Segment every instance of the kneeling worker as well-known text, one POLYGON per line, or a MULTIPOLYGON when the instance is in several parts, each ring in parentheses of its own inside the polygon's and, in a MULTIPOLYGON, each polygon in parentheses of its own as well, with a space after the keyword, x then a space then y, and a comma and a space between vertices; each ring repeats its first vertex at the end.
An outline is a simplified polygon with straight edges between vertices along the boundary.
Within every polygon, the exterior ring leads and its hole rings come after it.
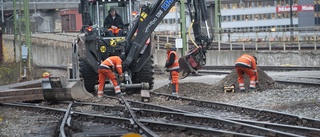
POLYGON ((116 77, 113 71, 111 70, 115 70, 118 72, 119 76, 119 81, 122 81, 124 77, 123 78, 122 67, 122 59, 118 56, 110 56, 110 57, 103 61, 100 65, 98 69, 99 80, 98 93, 98 98, 102 98, 104 94, 103 92, 106 78, 108 78, 112 83, 114 87, 115 93, 118 96, 122 94, 121 91, 120 86, 118 85, 116 77))
POLYGON ((170 72, 170 78, 172 86, 172 95, 178 95, 178 86, 179 80, 178 82, 179 76, 179 69, 178 56, 176 52, 176 48, 172 48, 172 47, 171 43, 167 43, 166 42, 165 47, 167 51, 167 58, 165 66, 166 69, 167 67, 167 71, 170 72))
POLYGON ((255 90, 256 86, 257 83, 258 85, 258 79, 257 64, 257 60, 255 56, 252 56, 247 54, 243 54, 237 59, 235 65, 236 71, 238 75, 238 80, 240 91, 243 92, 245 91, 245 87, 243 75, 246 74, 250 79, 250 87, 249 85, 250 90, 255 90))

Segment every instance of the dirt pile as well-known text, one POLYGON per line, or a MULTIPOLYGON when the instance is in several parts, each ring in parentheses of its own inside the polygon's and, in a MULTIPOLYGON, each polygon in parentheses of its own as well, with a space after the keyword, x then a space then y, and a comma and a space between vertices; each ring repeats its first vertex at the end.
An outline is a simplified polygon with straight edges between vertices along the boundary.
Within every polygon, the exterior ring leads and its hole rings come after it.
MULTIPOLYGON (((219 93, 223 93, 224 84, 225 85, 229 85, 233 84, 235 85, 236 93, 239 89, 238 82, 238 76, 235 69, 233 69, 230 73, 214 85, 208 84, 203 83, 199 81, 191 82, 187 82, 179 83, 179 95, 184 96, 202 96, 206 94, 219 93)), ((264 91, 270 89, 276 89, 281 88, 276 82, 261 69, 257 67, 257 70, 259 74, 258 79, 259 83, 257 86, 256 91, 264 91)), ((162 86, 154 91, 157 92, 171 94, 171 87, 166 86, 162 86)), ((244 75, 246 90, 250 89, 249 88, 249 77, 246 75, 244 75)))
MULTIPOLYGON (((257 68, 258 74, 259 74, 258 77, 259 85, 258 83, 256 91, 263 91, 268 89, 272 89, 276 88, 275 85, 275 81, 262 70, 263 69, 257 68)), ((215 84, 213 89, 223 89, 224 85, 228 85, 235 84, 235 87, 236 91, 239 90, 238 81, 238 77, 237 73, 235 69, 233 69, 229 75, 228 75, 219 82, 216 84, 215 84)), ((247 90, 249 89, 249 81, 250 81, 248 76, 246 75, 244 75, 246 91, 247 90)))

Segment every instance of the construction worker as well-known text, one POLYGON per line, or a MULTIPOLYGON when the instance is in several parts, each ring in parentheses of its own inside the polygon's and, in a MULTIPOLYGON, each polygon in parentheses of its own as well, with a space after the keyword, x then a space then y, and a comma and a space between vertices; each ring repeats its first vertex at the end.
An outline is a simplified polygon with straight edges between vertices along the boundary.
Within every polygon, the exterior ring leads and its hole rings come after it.
POLYGON ((49 78, 50 76, 51 75, 47 72, 44 72, 42 76, 44 78, 49 78))
POLYGON ((114 87, 115 93, 118 96, 122 94, 121 91, 120 86, 118 85, 116 77, 113 71, 114 70, 116 70, 118 72, 119 76, 119 81, 123 81, 122 64, 122 59, 118 56, 110 56, 110 57, 104 60, 100 65, 98 69, 99 80, 98 91, 98 98, 102 98, 104 93, 103 92, 104 87, 106 78, 107 78, 110 80, 114 87))
POLYGON ((170 76, 169 79, 171 80, 172 88, 172 95, 178 95, 178 86, 179 80, 178 82, 179 74, 179 69, 178 56, 176 52, 176 48, 173 48, 171 44, 172 43, 167 43, 166 42, 165 47, 167 51, 167 57, 165 67, 168 72, 170 72, 170 76))
POLYGON ((255 56, 252 56, 247 54, 243 54, 237 59, 235 65, 236 71, 238 75, 238 80, 240 91, 241 92, 245 92, 245 87, 243 75, 245 74, 250 78, 250 82, 249 89, 252 91, 254 91, 256 87, 256 84, 258 84, 258 79, 257 64, 257 60, 255 56))
POLYGON ((109 15, 105 18, 104 23, 104 28, 108 29, 107 30, 108 37, 109 36, 121 36, 123 35, 123 31, 122 29, 124 25, 124 24, 120 15, 115 12, 117 11, 113 8, 110 8, 109 13, 109 15))

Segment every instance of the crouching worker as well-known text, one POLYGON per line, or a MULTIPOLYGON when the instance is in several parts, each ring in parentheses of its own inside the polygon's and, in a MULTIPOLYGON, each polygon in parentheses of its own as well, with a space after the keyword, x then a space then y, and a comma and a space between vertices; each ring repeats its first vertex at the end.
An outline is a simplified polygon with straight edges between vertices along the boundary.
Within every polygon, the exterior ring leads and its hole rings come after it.
POLYGON ((245 91, 245 85, 243 75, 246 74, 250 79, 250 83, 249 87, 251 91, 255 91, 256 87, 256 85, 258 82, 257 62, 257 60, 255 56, 252 56, 247 54, 243 54, 237 59, 235 65, 236 71, 238 75, 238 80, 240 91, 243 92, 245 91))
POLYGON ((172 95, 178 95, 179 83, 179 66, 178 59, 179 59, 176 52, 176 48, 172 48, 172 47, 171 43, 167 43, 166 42, 165 47, 167 51, 167 57, 165 67, 168 72, 170 72, 170 76, 169 79, 171 80, 172 88, 172 95))
POLYGON ((113 85, 114 87, 115 93, 118 97, 119 96, 122 94, 121 91, 119 84, 117 83, 117 79, 113 71, 114 70, 116 70, 118 72, 119 76, 119 81, 122 81, 123 79, 122 66, 122 59, 118 56, 110 56, 110 57, 103 61, 100 65, 98 69, 99 80, 98 91, 98 98, 102 98, 104 94, 103 92, 106 78, 108 78, 113 85))

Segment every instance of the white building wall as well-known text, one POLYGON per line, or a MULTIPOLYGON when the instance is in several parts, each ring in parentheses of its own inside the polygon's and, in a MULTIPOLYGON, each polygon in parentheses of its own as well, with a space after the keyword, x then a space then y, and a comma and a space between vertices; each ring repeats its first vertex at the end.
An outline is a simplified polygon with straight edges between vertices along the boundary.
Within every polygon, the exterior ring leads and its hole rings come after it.
MULTIPOLYGON (((224 28, 233 28, 246 27, 250 27, 267 26, 275 26, 290 25, 290 18, 284 18, 286 19, 282 19, 266 20, 259 20, 243 21, 227 22, 225 22, 221 23, 221 27, 224 28)), ((293 18, 293 24, 298 24, 298 18, 293 18)))
POLYGON ((221 9, 221 15, 224 16, 239 15, 256 14, 272 13, 276 13, 276 7, 274 6, 270 7, 266 7, 252 8, 246 8, 230 9, 221 9))

